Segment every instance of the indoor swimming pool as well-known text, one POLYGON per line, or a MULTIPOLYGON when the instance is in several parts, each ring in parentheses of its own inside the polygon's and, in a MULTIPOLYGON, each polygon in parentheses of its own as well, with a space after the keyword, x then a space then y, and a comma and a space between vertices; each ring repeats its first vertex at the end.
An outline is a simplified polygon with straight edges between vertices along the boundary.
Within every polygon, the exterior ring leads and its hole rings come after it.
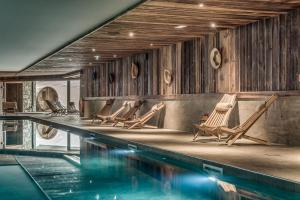
POLYGON ((42 128, 39 124, 26 120, 19 121, 2 121, 2 154, 4 149, 10 149, 17 148, 19 153, 13 152, 11 163, 0 162, 0 174, 5 174, 4 178, 0 178, 0 199, 18 199, 23 193, 24 197, 32 196, 30 199, 40 199, 67 200, 72 199, 119 200, 160 200, 164 199, 171 200, 191 200, 196 199, 211 200, 215 199, 222 200, 239 199, 243 200, 258 199, 300 199, 300 194, 279 189, 266 184, 241 179, 234 176, 222 175, 222 170, 217 169, 213 170, 197 169, 186 163, 154 153, 140 149, 136 146, 129 144, 127 147, 107 142, 99 138, 77 133, 72 133, 61 130, 49 130, 47 126, 42 128), (17 191, 15 196, 11 195, 12 191, 17 191), (59 154, 51 154, 51 152, 59 152, 59 154))

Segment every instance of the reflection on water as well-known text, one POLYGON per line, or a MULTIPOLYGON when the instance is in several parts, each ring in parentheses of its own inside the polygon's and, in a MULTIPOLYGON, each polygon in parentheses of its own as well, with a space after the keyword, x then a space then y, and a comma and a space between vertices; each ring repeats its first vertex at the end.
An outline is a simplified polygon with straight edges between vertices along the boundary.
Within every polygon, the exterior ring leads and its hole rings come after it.
POLYGON ((32 150, 36 149, 39 150, 54 150, 58 151, 79 150, 80 146, 80 137, 71 133, 66 132, 55 128, 35 123, 28 120, 2 120, 0 123, 0 148, 13 149, 19 149, 32 150))
POLYGON ((1 130, 0 134, 1 148, 20 149, 30 150, 34 149, 41 150, 58 150, 62 151, 77 150, 80 148, 80 154, 79 165, 61 158, 28 157, 24 156, 18 159, 34 177, 44 190, 49 193, 52 199, 132 199, 159 200, 168 199, 172 200, 199 199, 235 200, 266 199, 300 199, 298 194, 290 193, 273 188, 270 186, 239 179, 235 177, 216 176, 200 170, 197 172, 191 170, 174 161, 169 161, 157 155, 150 154, 147 152, 131 149, 121 149, 98 140, 98 139, 85 138, 81 139, 75 134, 70 133, 47 126, 39 125, 27 120, 22 120, 18 121, 1 121, 1 130))

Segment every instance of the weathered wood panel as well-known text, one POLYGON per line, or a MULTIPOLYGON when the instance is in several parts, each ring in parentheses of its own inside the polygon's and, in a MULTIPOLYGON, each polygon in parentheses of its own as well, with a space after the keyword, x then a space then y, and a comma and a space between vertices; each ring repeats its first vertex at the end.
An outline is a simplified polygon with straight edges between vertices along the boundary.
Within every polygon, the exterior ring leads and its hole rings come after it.
POLYGON ((216 92, 216 79, 217 71, 210 66, 208 55, 211 49, 220 45, 219 38, 219 34, 214 34, 208 36, 195 39, 148 51, 144 53, 138 54, 128 57, 121 58, 107 63, 103 63, 93 67, 88 67, 83 70, 83 74, 81 80, 84 87, 82 93, 90 97, 97 96, 128 96, 135 95, 142 96, 163 95, 186 94, 205 93, 216 92), (132 79, 130 74, 132 61, 139 66, 139 75, 137 79, 132 79), (172 85, 167 85, 164 81, 164 69, 169 69, 172 73, 172 85), (114 83, 110 83, 108 78, 110 73, 114 74, 115 79, 114 83), (94 72, 97 76, 93 75, 94 72))
POLYGON ((236 62, 236 71, 240 72, 240 77, 239 81, 240 87, 240 91, 276 91, 297 90, 299 89, 298 76, 300 69, 298 58, 300 54, 299 42, 300 35, 300 31, 299 27, 300 23, 300 8, 285 15, 281 15, 277 17, 262 20, 258 22, 245 26, 240 27, 235 30, 236 39, 235 37, 236 47, 235 52, 238 62, 236 62))

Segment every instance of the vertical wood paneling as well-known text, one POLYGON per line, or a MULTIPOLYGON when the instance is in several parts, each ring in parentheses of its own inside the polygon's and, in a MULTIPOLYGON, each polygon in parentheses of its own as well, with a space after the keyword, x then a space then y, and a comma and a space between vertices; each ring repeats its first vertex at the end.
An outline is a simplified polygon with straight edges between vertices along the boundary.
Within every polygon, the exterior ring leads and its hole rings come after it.
POLYGON ((81 79, 83 85, 81 91, 83 96, 120 96, 137 95, 141 96, 206 93, 219 92, 224 93, 228 92, 259 91, 296 90, 300 88, 297 77, 300 70, 299 60, 300 52, 299 45, 300 47, 300 9, 298 9, 277 17, 265 19, 249 25, 239 27, 233 30, 224 30, 219 33, 212 34, 191 40, 178 43, 158 49, 154 49, 147 52, 123 58, 95 67, 86 68, 81 79), (209 53, 214 46, 221 50, 223 59, 221 68, 216 70, 211 67, 209 60, 209 53), (169 69, 173 75, 173 83, 169 86, 164 83, 163 76, 164 69, 169 69), (139 75, 137 79, 132 79, 130 74, 132 61, 139 65, 139 75), (112 84, 108 84, 108 77, 109 73, 115 73, 115 82, 112 84), (92 81, 92 75, 93 71, 97 71, 97 79, 92 81))

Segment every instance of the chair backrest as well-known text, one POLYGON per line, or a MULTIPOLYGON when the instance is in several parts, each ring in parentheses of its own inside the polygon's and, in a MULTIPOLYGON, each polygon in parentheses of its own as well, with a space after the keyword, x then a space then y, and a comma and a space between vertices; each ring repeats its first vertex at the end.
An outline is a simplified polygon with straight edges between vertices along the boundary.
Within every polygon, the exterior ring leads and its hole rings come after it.
POLYGON ((62 102, 58 101, 55 103, 58 108, 62 110, 66 108, 60 103, 62 102))
POLYGON ((130 107, 128 111, 123 114, 121 118, 126 119, 124 120, 129 120, 133 118, 135 114, 140 108, 144 102, 145 101, 139 100, 134 102, 132 107, 130 107))
POLYGON ((205 126, 212 127, 227 127, 228 125, 229 118, 232 111, 236 102, 236 96, 235 94, 231 95, 229 94, 225 94, 220 101, 215 107, 213 111, 204 124, 205 126))
POLYGON ((69 111, 78 111, 76 107, 74 102, 69 102, 69 111))
POLYGON ((45 100, 46 103, 49 108, 52 112, 57 112, 58 110, 57 106, 53 105, 55 104, 53 103, 49 100, 45 100))
POLYGON ((161 102, 157 104, 156 104, 153 106, 152 107, 150 110, 138 118, 142 121, 145 121, 150 119, 151 118, 159 111, 165 107, 165 104, 161 102))
POLYGON ((245 130, 243 131, 247 131, 267 110, 275 101, 278 97, 277 95, 273 95, 270 97, 260 105, 258 106, 256 110, 244 123, 239 126, 239 128, 245 130))
POLYGON ((97 113, 97 115, 109 115, 111 111, 111 109, 115 100, 116 99, 111 99, 107 100, 104 106, 104 107, 101 108, 97 113))
POLYGON ((3 112, 12 113, 16 112, 17 110, 17 102, 2 102, 2 108, 3 112))
POLYGON ((111 119, 112 117, 113 119, 117 117, 125 110, 126 110, 129 104, 129 102, 127 101, 125 101, 120 108, 111 115, 111 119))

